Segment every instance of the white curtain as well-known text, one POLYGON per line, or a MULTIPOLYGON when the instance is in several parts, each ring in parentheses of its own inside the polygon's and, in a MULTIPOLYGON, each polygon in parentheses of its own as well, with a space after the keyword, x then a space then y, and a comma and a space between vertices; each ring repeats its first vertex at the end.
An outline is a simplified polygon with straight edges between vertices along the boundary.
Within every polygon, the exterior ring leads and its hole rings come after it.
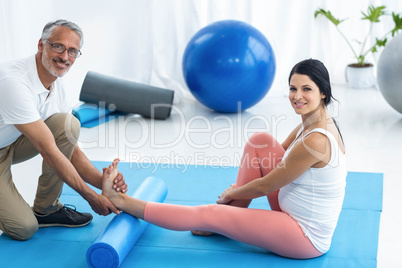
MULTIPOLYGON (((368 23, 360 20, 362 11, 366 11, 369 5, 386 5, 388 10, 402 13, 402 1, 394 0, 340 0, 336 1, 324 0, 113 0, 72 0, 64 1, 42 0, 0 0, 0 62, 35 54, 43 26, 49 21, 62 18, 76 22, 84 30, 84 41, 83 54, 63 79, 71 93, 72 98, 77 102, 81 86, 87 71, 92 70, 105 74, 152 85, 176 90, 176 104, 184 97, 191 97, 182 76, 181 64, 183 52, 189 40, 200 29, 215 21, 227 19, 235 19, 249 23, 258 29, 266 36, 273 48, 277 62, 277 70, 273 86, 266 97, 287 94, 287 80, 290 69, 297 62, 306 58, 317 58, 324 62, 328 68, 334 83, 344 84, 344 67, 354 61, 353 55, 333 25, 324 19, 314 19, 314 11, 318 8, 329 9, 336 17, 349 19, 340 26, 344 33, 352 39, 361 39, 368 30, 368 23)), ((374 28, 372 42, 393 26, 390 16, 374 28)), ((375 63, 379 54, 367 59, 375 63)))

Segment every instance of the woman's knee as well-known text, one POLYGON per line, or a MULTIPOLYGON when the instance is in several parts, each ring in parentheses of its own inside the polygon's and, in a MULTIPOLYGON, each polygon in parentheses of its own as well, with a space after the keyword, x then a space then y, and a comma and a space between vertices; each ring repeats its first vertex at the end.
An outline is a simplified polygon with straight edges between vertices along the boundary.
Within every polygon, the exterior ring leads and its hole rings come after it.
POLYGON ((249 139, 246 145, 257 149, 260 148, 272 147, 274 145, 276 146, 278 142, 276 140, 273 136, 268 133, 264 132, 256 132, 258 133, 254 133, 249 139))
POLYGON ((258 161, 256 160, 260 168, 263 172, 264 176, 280 163, 285 152, 284 148, 282 146, 270 133, 259 132, 252 135, 246 145, 245 152, 255 152, 258 157, 258 161))

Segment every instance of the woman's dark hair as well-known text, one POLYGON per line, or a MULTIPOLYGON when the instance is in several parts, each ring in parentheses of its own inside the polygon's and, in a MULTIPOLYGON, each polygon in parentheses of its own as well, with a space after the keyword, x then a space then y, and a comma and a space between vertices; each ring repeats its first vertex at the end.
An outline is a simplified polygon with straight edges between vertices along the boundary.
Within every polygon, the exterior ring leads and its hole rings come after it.
MULTIPOLYGON (((332 95, 329 73, 327 69, 321 61, 314 59, 306 59, 296 64, 292 69, 289 76, 289 85, 292 75, 296 73, 306 75, 317 85, 321 93, 325 94, 324 103, 327 106, 331 101, 332 99, 336 100, 332 95)), ((334 118, 332 118, 334 123, 337 128, 339 133, 343 142, 343 138, 338 125, 334 118)))
POLYGON ((294 73, 306 75, 317 85, 321 93, 325 94, 324 103, 327 106, 333 98, 332 93, 329 74, 326 68, 322 62, 318 60, 314 59, 306 59, 296 64, 292 69, 289 76, 289 84, 292 76, 294 73))

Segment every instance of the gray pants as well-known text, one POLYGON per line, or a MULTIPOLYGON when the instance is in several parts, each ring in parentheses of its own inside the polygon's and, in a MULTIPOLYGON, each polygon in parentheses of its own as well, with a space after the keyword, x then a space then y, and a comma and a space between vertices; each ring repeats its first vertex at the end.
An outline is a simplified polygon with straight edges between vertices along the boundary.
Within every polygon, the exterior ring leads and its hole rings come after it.
MULTIPOLYGON (((0 149, 0 229, 12 238, 19 240, 27 240, 38 230, 38 223, 29 204, 24 200, 16 188, 12 180, 11 165, 19 163, 30 159, 38 154, 38 152, 29 139, 22 135, 15 142, 10 145, 0 149)), ((55 173, 45 161, 43 161, 42 168, 42 174, 39 178, 37 190, 33 208, 37 213, 46 214, 54 212, 58 210, 63 206, 59 200, 62 190, 63 182, 55 173)), ((53 115, 46 120, 45 123, 53 134, 57 146, 62 153, 70 160, 78 138, 80 129, 80 123, 72 114, 60 113, 53 115)))

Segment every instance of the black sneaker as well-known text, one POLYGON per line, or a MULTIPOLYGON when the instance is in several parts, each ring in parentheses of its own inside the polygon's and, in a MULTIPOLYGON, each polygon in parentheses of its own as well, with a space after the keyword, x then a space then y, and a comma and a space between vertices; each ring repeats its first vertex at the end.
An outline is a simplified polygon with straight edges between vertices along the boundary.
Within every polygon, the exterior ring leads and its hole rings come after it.
POLYGON ((72 205, 65 205, 60 209, 53 213, 47 214, 45 215, 39 214, 34 211, 34 215, 35 215, 38 222, 39 228, 44 227, 53 227, 57 226, 66 227, 80 227, 88 225, 92 220, 93 216, 89 213, 81 213, 76 211, 76 207, 72 205))

